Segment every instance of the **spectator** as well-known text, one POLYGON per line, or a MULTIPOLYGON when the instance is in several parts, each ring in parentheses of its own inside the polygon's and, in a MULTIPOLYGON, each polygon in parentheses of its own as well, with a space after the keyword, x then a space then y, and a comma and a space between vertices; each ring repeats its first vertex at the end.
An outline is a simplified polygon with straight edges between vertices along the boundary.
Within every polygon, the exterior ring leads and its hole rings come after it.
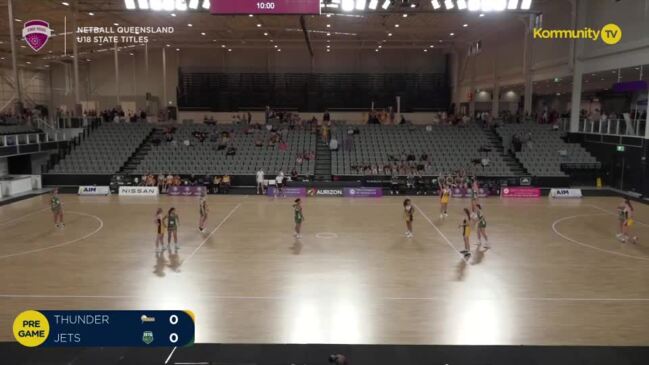
POLYGON ((292 181, 297 181, 299 180, 299 176, 297 171, 295 167, 294 167, 291 172, 291 177, 292 181))
POLYGON ((228 149, 226 151, 226 156, 232 156, 236 155, 236 148, 231 146, 232 147, 228 147, 228 149))
POLYGON ((222 193, 226 194, 228 193, 231 186, 231 180, 230 176, 226 174, 226 175, 223 176, 221 180, 220 189, 222 193))
POLYGON ((263 168, 259 168, 256 174, 257 194, 262 195, 264 194, 264 173, 263 168))
POLYGON ((337 151, 338 149, 338 142, 335 136, 332 136, 332 137, 329 143, 329 147, 330 151, 337 151))

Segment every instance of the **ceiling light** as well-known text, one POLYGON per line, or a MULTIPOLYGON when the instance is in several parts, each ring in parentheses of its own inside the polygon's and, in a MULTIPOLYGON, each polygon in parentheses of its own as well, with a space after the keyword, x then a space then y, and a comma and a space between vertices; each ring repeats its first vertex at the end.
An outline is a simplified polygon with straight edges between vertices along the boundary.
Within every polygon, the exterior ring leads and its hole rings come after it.
POLYGON ((467 7, 466 0, 457 0, 457 6, 459 10, 465 10, 467 7))
POLYGON ((166 47, 170 47, 170 44, 166 44, 166 47))
POLYGON ((88 14, 89 16, 93 16, 96 15, 92 12, 89 12, 88 14))
POLYGON ((466 27, 464 28, 468 27, 468 24, 464 23, 466 24, 463 24, 463 27, 466 27))
POLYGON ((375 48, 375 52, 379 52, 379 51, 378 47, 376 50, 375 48))
POLYGON ((278 48, 278 45, 274 45, 274 48, 278 48))
POLYGON ((281 52, 281 48, 280 50, 278 47, 277 52, 281 52))
POLYGON ((259 23, 256 25, 258 28, 262 26, 263 25, 259 23))
POLYGON ((524 10, 529 10, 531 7, 532 0, 522 0, 521 3, 521 9, 524 10))
POLYGON ((356 10, 360 10, 361 11, 365 9, 366 1, 367 0, 356 0, 356 7, 355 5, 356 10))
POLYGON ((113 23, 114 26, 119 26, 119 23, 113 23))
POLYGON ((169 14, 173 17, 176 17, 176 14, 174 13, 169 14))
POLYGON ((15 21, 18 22, 22 22, 22 20, 18 18, 15 18, 15 21))
POLYGON ((478 16, 480 17, 484 17, 485 15, 486 14, 482 13, 478 16))
POLYGON ((325 15, 327 16, 325 17, 329 18, 333 15, 330 13, 329 13, 325 15))
POLYGON ((441 7, 439 0, 431 0, 431 3, 434 9, 437 10, 441 7))
POLYGON ((452 0, 445 0, 445 3, 444 4, 447 10, 450 10, 454 8, 454 4, 452 0))
POLYGON ((389 8, 390 4, 390 0, 385 0, 382 6, 383 11, 384 10, 387 10, 389 8))
POLYGON ((253 14, 249 14, 249 17, 254 17, 254 15, 253 14))
POLYGON ((504 11, 507 7, 508 0, 493 0, 493 2, 492 9, 496 11, 504 11))
POLYGON ((268 36, 268 32, 264 32, 263 34, 264 36, 268 36))
POLYGON ((395 28, 399 28, 400 26, 398 23, 394 25, 395 28))
POLYGON ((428 49, 424 49, 423 51, 427 53, 428 51, 428 49))
POLYGON ((382 45, 379 45, 378 48, 381 49, 382 47, 382 45))
POLYGON ((176 51, 179 52, 181 50, 178 48, 176 48, 176 51))
POLYGON ((412 8, 416 8, 417 4, 415 3, 413 3, 409 6, 412 8))
POLYGON ((481 5, 481 1, 479 0, 468 0, 468 10, 473 11, 477 11, 480 9, 481 5))
POLYGON ((516 10, 518 6, 518 0, 509 0, 508 2, 507 9, 512 10, 516 10))
MULTIPOLYGON (((134 3, 133 2, 132 0, 128 1, 130 0, 126 0, 126 5, 128 9, 128 4, 130 3, 134 3)), ((62 2, 61 4, 65 6, 69 6, 69 3, 67 2, 62 2)))
MULTIPOLYGON (((187 9, 187 5, 186 0, 176 0, 176 2, 175 9, 179 11, 186 11, 187 9)), ((165 10, 174 10, 173 5, 171 4, 165 4, 165 10)), ((172 0, 167 0, 170 1, 172 0)))
POLYGON ((392 37, 393 34, 392 33, 388 33, 388 37, 392 37))
POLYGON ((27 63, 28 65, 32 63, 30 61, 26 61, 26 65, 27 63))
POLYGON ((149 1, 147 0, 138 0, 138 6, 140 10, 144 10, 149 9, 149 1))
POLYGON ((355 6, 355 1, 353 0, 342 0, 342 10, 345 11, 353 11, 355 6))
POLYGON ((372 10, 376 10, 376 9, 378 5, 378 0, 371 0, 369 4, 369 9, 372 10))
POLYGON ((201 35, 204 36, 207 34, 205 32, 201 32, 201 35))
POLYGON ((329 28, 332 26, 329 24, 327 24, 326 27, 329 28))
POLYGON ((203 9, 208 10, 210 9, 210 0, 204 0, 202 6, 203 9))
POLYGON ((189 27, 193 27, 193 24, 192 23, 188 23, 187 26, 189 27))
POLYGON ((330 49, 327 49, 326 52, 330 52, 330 49))
MULTIPOLYGON (((189 8, 195 10, 198 8, 199 0, 189 0, 189 8)), ((183 0, 179 0, 181 1, 183 0)))
POLYGON ((429 48, 434 48, 435 46, 434 45, 430 45, 429 48))
POLYGON ((451 36, 454 36, 456 34, 452 32, 448 34, 451 36))
POLYGON ((226 45, 224 44, 221 45, 222 48, 226 48, 226 45))
POLYGON ((407 12, 406 14, 405 12, 402 16, 403 18, 407 18, 408 16, 407 12))
POLYGON ((329 32, 325 35, 330 36, 331 36, 331 32, 330 34, 329 32))
POLYGON ((232 52, 232 49, 230 48, 228 48, 228 52, 232 52))
MULTIPOLYGON (((163 10, 168 11, 173 11, 175 8, 175 0, 162 0, 163 4, 163 10)), ((186 5, 184 2, 183 3, 183 5, 186 5)), ((186 11, 186 8, 185 9, 186 11)))
POLYGON ((130 56, 134 56, 134 53, 130 52, 132 53, 129 53, 130 56))

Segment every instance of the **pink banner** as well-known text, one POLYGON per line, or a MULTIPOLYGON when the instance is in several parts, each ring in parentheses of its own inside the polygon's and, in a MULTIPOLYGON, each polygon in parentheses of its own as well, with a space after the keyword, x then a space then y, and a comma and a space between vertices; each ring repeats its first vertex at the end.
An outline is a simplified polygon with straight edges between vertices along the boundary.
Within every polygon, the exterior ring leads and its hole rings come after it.
POLYGON ((536 198, 541 197, 541 189, 534 187, 503 187, 501 191, 501 197, 524 198, 536 198))

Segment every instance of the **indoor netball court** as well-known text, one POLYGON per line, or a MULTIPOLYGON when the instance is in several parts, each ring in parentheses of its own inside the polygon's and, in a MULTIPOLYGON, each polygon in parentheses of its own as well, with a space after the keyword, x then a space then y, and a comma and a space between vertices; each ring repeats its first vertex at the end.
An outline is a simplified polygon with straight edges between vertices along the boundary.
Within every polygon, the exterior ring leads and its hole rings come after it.
MULTIPOLYGON (((198 212, 194 198, 63 197, 68 222, 62 232, 52 226, 45 195, 0 207, 4 237, 2 248, 2 322, 8 321, 23 308, 74 309, 191 308, 200 320, 195 333, 197 343, 351 344, 530 345, 596 345, 641 346, 649 334, 645 313, 649 296, 646 283, 649 248, 642 238, 638 244, 622 244, 615 239, 619 198, 588 198, 578 201, 554 201, 547 198, 515 200, 488 198, 483 203, 488 216, 489 251, 479 250, 466 262, 458 252, 463 243, 458 226, 468 199, 451 200, 449 217, 440 221, 437 197, 413 197, 416 208, 413 239, 404 238, 401 197, 362 200, 319 198, 304 200, 304 237, 297 241, 292 235, 292 199, 246 196, 209 198, 212 209, 206 234, 197 231, 198 212), (153 214, 156 207, 176 206, 181 221, 178 254, 155 256, 153 214)), ((638 204, 638 236, 648 236, 649 228, 642 220, 649 212, 644 205, 638 204)), ((8 327, 0 333, 4 342, 13 339, 8 327)))

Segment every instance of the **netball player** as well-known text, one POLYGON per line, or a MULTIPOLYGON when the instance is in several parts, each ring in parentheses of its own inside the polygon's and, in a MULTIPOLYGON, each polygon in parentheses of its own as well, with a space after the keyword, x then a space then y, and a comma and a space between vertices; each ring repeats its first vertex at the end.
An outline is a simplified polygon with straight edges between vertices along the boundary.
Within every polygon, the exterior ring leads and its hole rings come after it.
POLYGON ((175 250, 178 250, 179 248, 177 237, 177 231, 179 223, 179 218, 175 211, 175 207, 171 207, 168 212, 168 214, 162 219, 166 224, 166 228, 168 232, 168 244, 167 248, 171 253, 171 238, 173 237, 175 245, 175 250))
POLYGON ((629 232, 630 228, 634 225, 634 209, 629 199, 625 199, 622 205, 622 209, 624 218, 622 229, 622 234, 619 239, 623 242, 626 242, 631 238, 633 244, 638 242, 638 236, 629 237, 629 232))
POLYGON ((63 217, 63 212, 61 200, 58 196, 58 188, 52 189, 52 195, 50 201, 50 207, 53 214, 53 218, 55 226, 60 229, 64 228, 63 217))
POLYGON ((163 212, 163 208, 158 208, 156 212, 156 217, 155 215, 154 223, 156 226, 156 242, 155 240, 156 253, 160 253, 164 251, 164 235, 163 212))
POLYGON ((403 203, 404 209, 404 217, 407 229, 406 233, 405 231, 405 235, 408 239, 413 237, 412 228, 412 224, 414 216, 414 209, 411 203, 410 199, 405 199, 403 203))
POLYGON ((205 225, 208 215, 208 209, 206 195, 205 190, 203 190, 200 197, 199 204, 199 212, 200 216, 199 221, 199 230, 202 234, 205 230, 205 225))
POLYGON ((479 204, 478 196, 479 194, 479 187, 477 177, 474 176, 473 179, 471 187, 471 205, 472 209, 476 207, 475 206, 479 204))
POLYGON ((489 249, 490 247, 488 240, 488 235, 487 237, 486 230, 487 224, 486 219, 482 211, 482 208, 480 204, 476 204, 476 211, 478 223, 477 225, 477 229, 478 245, 483 245, 484 248, 489 249), (482 236, 485 240, 484 245, 482 243, 482 236))
POLYGON ((449 200, 451 192, 447 185, 444 185, 442 182, 440 185, 440 219, 443 219, 448 216, 447 212, 449 200))
POLYGON ((295 231, 294 236, 298 239, 302 237, 301 234, 301 225, 304 219, 304 218, 301 205, 301 199, 297 198, 294 202, 293 209, 294 207, 294 213, 295 231))
POLYGON ((466 216, 463 220, 462 224, 458 225, 460 229, 461 227, 464 244, 465 249, 459 252, 466 258, 469 258, 471 255, 470 248, 470 244, 471 222, 470 211, 466 208, 464 208, 464 212, 466 216))

